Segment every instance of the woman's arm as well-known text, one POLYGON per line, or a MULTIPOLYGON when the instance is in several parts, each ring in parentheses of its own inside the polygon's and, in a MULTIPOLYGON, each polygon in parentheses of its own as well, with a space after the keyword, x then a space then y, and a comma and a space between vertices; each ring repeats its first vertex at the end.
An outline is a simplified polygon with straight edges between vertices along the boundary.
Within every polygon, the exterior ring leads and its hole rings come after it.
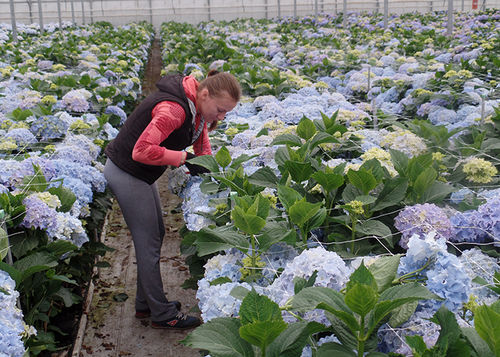
POLYGON ((164 141, 173 131, 181 127, 185 119, 185 113, 180 104, 174 102, 164 101, 156 105, 152 112, 152 119, 150 123, 143 132, 135 144, 132 154, 132 159, 143 164, 163 166, 168 165, 179 166, 183 164, 187 153, 180 151, 170 150, 160 146, 160 143, 164 141))

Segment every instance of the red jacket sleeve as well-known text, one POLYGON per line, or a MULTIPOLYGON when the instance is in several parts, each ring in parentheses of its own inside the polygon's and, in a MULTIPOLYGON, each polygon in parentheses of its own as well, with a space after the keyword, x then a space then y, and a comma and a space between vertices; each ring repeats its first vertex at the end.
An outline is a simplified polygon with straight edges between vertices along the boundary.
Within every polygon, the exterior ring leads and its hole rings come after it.
POLYGON ((186 117, 184 110, 179 104, 174 102, 164 101, 156 105, 152 112, 152 119, 150 123, 143 132, 135 144, 132 154, 132 159, 144 164, 161 166, 166 165, 180 166, 183 155, 182 151, 170 150, 160 146, 160 143, 164 141, 173 131, 181 127, 186 117))

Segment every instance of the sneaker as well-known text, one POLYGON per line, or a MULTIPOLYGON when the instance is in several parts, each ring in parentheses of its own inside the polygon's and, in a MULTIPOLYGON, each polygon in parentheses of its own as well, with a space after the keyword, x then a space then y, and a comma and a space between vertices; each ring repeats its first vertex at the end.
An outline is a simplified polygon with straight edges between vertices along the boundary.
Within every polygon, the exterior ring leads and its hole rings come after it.
POLYGON ((156 329, 166 329, 179 330, 190 329, 199 326, 201 323, 200 319, 192 316, 186 315, 180 312, 175 316, 176 317, 163 321, 156 322, 152 321, 151 326, 156 329))
MULTIPOLYGON (((146 309, 144 310, 136 310, 135 315, 136 318, 140 319, 149 318, 151 315, 151 313, 150 309, 146 309)), ((181 308, 181 303, 178 301, 170 301, 172 304, 173 302, 177 310, 180 310, 181 308)))

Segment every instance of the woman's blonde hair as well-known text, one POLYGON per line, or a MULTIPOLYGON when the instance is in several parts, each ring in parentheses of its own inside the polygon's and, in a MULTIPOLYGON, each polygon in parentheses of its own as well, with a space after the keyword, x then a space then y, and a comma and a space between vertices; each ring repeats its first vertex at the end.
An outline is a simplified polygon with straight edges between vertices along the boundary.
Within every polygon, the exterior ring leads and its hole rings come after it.
MULTIPOLYGON (((222 96, 224 91, 236 102, 240 101, 241 95, 241 87, 238 81, 232 74, 225 72, 219 72, 216 70, 212 70, 208 72, 207 78, 206 78, 200 83, 198 88, 198 92, 207 87, 208 92, 211 97, 215 97, 222 96)), ((209 131, 214 130, 217 126, 217 120, 209 125, 209 131)))

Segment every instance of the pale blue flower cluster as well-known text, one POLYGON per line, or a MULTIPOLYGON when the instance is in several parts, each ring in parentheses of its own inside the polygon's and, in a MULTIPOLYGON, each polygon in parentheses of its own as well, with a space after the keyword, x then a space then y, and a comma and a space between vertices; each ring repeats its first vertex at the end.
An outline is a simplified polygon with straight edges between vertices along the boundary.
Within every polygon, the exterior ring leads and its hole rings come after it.
MULTIPOLYGON (((267 289, 269 297, 281 306, 284 306, 289 299, 294 295, 294 279, 297 277, 309 279, 316 270, 317 274, 314 286, 319 286, 328 287, 340 291, 346 284, 352 271, 338 255, 336 252, 328 251, 321 246, 314 248, 305 250, 291 261, 286 264, 285 268, 281 274, 267 289)), ((305 314, 304 319, 311 321, 316 321, 327 325, 331 325, 321 310, 313 310, 305 314)), ((294 321, 294 318, 285 313, 284 318, 288 321, 294 321)))
POLYGON ((425 284, 430 291, 443 298, 443 302, 435 300, 429 300, 419 303, 420 306, 429 308, 435 312, 443 304, 451 311, 456 311, 462 307, 462 304, 468 302, 471 289, 471 280, 465 272, 462 264, 456 256, 447 252, 446 242, 444 238, 436 238, 436 232, 431 232, 422 237, 415 235, 410 238, 406 255, 401 258, 398 272, 399 276, 410 273, 422 268, 426 263, 430 264, 417 275, 426 279, 425 284))
MULTIPOLYGON (((331 342, 340 343, 340 342, 333 334, 328 336, 320 338, 317 342, 316 344, 317 348, 325 343, 331 342)), ((312 351, 311 346, 307 345, 303 350, 301 356, 302 357, 312 357, 312 351)))
POLYGON ((26 350, 23 343, 22 336, 26 334, 25 324, 23 320, 23 313, 16 305, 19 294, 15 289, 15 283, 11 278, 7 272, 0 270, 0 300, 0 355, 7 357, 21 357, 25 354, 26 350))
POLYGON ((444 211, 434 204, 425 203, 407 207, 398 214, 395 219, 394 225, 402 234, 399 244, 403 249, 408 249, 408 242, 411 237, 416 235, 422 238, 429 232, 434 231, 437 233, 437 238, 442 237, 449 240, 452 236, 452 230, 451 223, 444 211))
POLYGON ((117 106, 113 105, 112 106, 108 106, 105 111, 105 114, 109 114, 118 116, 120 119, 120 125, 121 125, 126 121, 127 117, 127 115, 124 110, 117 106))
POLYGON ((90 109, 90 104, 87 100, 86 93, 81 90, 71 90, 63 96, 62 101, 63 105, 70 111, 83 113, 90 109))
MULTIPOLYGON (((500 272, 500 266, 498 260, 485 254, 478 248, 474 248, 463 251, 459 258, 465 272, 471 280, 477 277, 484 279, 489 284, 494 284, 493 275, 496 272, 500 272)), ((487 287, 472 281, 472 292, 478 304, 483 304, 490 305, 498 299, 498 294, 497 294, 487 287)))
POLYGON ((65 122, 61 120, 57 117, 53 115, 47 115, 38 117, 32 122, 29 130, 37 137, 42 141, 60 138, 66 135, 69 125, 65 122))
POLYGON ((29 129, 19 128, 14 128, 16 129, 11 129, 4 135, 3 139, 10 139, 14 140, 19 149, 22 150, 28 147, 32 144, 37 143, 38 141, 29 129))
POLYGON ((479 206, 477 210, 471 210, 463 212, 459 212, 450 218, 454 233, 450 240, 454 242, 474 242, 478 243, 494 241, 496 245, 500 244, 500 198, 496 197, 487 201, 485 204, 479 206))

